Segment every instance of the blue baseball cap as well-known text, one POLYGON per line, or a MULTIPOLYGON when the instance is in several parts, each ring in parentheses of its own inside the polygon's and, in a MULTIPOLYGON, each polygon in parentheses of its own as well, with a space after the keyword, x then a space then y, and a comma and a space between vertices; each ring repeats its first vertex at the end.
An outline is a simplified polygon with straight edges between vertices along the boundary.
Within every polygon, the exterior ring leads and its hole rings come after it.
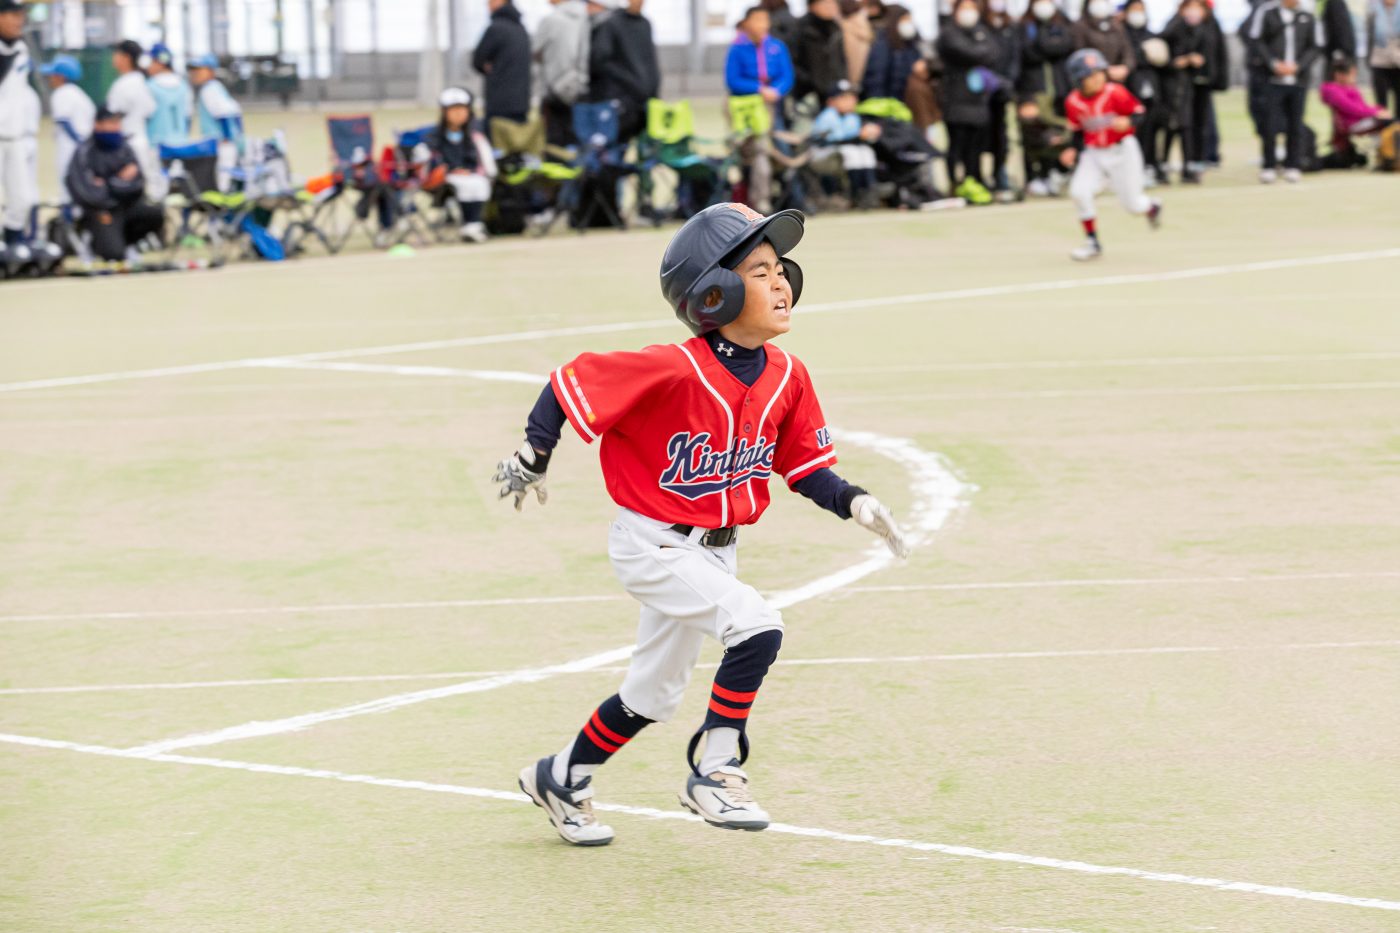
POLYGON ((217 56, 209 53, 193 57, 188 64, 189 69, 205 68, 215 70, 219 67, 219 62, 217 56))
POLYGON ((41 66, 39 71, 43 75, 58 75, 73 83, 77 83, 82 79, 83 71, 81 64, 76 58, 68 55, 58 55, 50 62, 41 66))
POLYGON ((174 59, 172 50, 165 43, 156 43, 150 50, 149 55, 152 61, 161 63, 166 66, 170 66, 174 59))

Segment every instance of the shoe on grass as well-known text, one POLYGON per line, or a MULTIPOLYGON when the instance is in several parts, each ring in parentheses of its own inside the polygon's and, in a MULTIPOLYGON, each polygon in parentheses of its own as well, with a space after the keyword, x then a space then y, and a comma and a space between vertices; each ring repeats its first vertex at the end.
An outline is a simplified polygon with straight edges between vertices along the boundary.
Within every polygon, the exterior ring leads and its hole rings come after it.
POLYGON ((613 841, 614 833, 611 828, 598 822, 592 807, 591 775, 572 788, 564 786, 553 780, 552 770, 555 756, 549 756, 521 770, 519 777, 519 787, 536 805, 544 809, 552 825, 565 841, 577 846, 603 846, 613 841))
POLYGON ((754 799, 748 785, 748 778, 737 759, 731 759, 728 763, 705 777, 691 771, 679 796, 680 805, 713 826, 736 830, 759 831, 767 828, 770 822, 769 816, 754 799))

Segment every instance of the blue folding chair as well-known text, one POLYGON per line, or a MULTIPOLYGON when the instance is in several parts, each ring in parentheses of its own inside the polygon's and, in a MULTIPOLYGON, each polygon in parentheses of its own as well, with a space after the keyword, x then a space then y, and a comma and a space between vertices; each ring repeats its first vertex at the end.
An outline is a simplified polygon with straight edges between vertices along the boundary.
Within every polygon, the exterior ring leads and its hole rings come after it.
POLYGON ((620 104, 616 100, 575 104, 572 111, 575 135, 579 142, 575 165, 583 171, 576 183, 571 206, 571 225, 582 233, 594 225, 625 229, 628 225, 621 208, 625 179, 639 174, 640 166, 627 160, 628 143, 619 139, 620 104))

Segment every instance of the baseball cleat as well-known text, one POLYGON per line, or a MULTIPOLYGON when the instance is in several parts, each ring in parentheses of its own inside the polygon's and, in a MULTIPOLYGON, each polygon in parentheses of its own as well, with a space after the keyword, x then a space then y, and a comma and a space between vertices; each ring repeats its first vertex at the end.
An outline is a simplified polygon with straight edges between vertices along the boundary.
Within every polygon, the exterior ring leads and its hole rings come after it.
POLYGON ((1161 226, 1162 204, 1158 201, 1153 201, 1146 215, 1149 224, 1152 229, 1157 229, 1161 226))
POLYGON ((692 772, 679 796, 680 805, 713 826, 737 830, 758 831, 768 828, 770 821, 769 815, 755 801, 748 786, 748 778, 737 759, 730 759, 729 763, 707 776, 702 776, 692 772))
POLYGON ((549 756, 521 770, 519 777, 519 787, 536 805, 544 809, 551 823, 566 842, 581 846, 600 846, 609 844, 615 837, 611 828, 598 822, 592 808, 593 790, 590 785, 591 777, 586 778, 575 787, 566 787, 557 783, 552 776, 554 756, 549 756))
POLYGON ((1278 174, 1274 169, 1262 169, 1259 175, 1259 181, 1263 184, 1269 185, 1277 182, 1278 174))
POLYGON ((1074 249, 1071 253, 1071 257, 1074 261, 1083 262, 1095 260, 1101 257, 1102 253, 1102 249, 1099 242, 1096 238, 1091 237, 1086 239, 1082 245, 1074 249))

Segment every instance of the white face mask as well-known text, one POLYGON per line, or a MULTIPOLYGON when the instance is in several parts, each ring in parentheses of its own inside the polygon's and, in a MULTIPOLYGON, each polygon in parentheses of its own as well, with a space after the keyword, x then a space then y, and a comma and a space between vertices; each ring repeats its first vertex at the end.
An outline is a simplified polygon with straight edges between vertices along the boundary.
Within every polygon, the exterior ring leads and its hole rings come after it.
POLYGON ((904 20, 899 23, 897 28, 900 36, 906 40, 911 41, 917 38, 918 34, 916 26, 912 20, 904 20))
POLYGON ((1091 17, 1097 19, 1104 19, 1111 15, 1112 11, 1112 5, 1106 0, 1093 0, 1088 5, 1088 12, 1091 17))
POLYGON ((1037 0, 1032 6, 1032 12, 1035 17, 1042 21, 1047 21, 1053 17, 1056 11, 1054 3, 1049 0, 1037 0))
POLYGON ((1001 14, 1006 12, 1007 6, 1006 0, 989 0, 988 7, 991 12, 1001 14))
POLYGON ((979 13, 974 9, 964 8, 957 11, 955 19, 958 25, 965 29, 970 29, 976 26, 980 19, 979 13))
POLYGON ((1127 13, 1126 18, 1127 23, 1134 28, 1140 29, 1145 27, 1147 23, 1147 15, 1142 10, 1133 10, 1127 13))

